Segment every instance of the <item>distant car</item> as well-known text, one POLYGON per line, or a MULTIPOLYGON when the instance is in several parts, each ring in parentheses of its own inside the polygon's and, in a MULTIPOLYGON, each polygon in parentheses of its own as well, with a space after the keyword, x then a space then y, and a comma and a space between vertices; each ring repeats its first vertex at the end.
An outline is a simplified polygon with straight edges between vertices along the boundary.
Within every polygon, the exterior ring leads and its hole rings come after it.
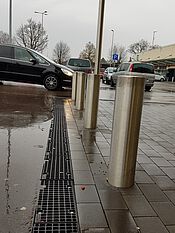
MULTIPOLYGON (((111 86, 115 86, 117 81, 117 74, 119 74, 119 72, 132 72, 141 73, 154 74, 154 67, 153 65, 148 63, 132 62, 124 62, 118 67, 117 72, 118 73, 113 73, 111 77, 111 86)), ((154 78, 147 77, 145 83, 145 91, 150 91, 154 84, 154 78)))
POLYGON ((65 66, 58 64, 36 51, 24 47, 12 45, 0 45, 0 80, 5 81, 9 81, 29 83, 36 84, 44 85, 46 89, 51 90, 55 90, 60 89, 64 86, 71 86, 72 78, 74 71, 70 69, 65 66))
POLYGON ((155 74, 155 81, 160 81, 161 82, 166 81, 166 79, 163 75, 155 74))
POLYGON ((100 68, 100 74, 99 72, 100 78, 101 79, 103 79, 105 68, 100 68))
POLYGON ((117 68, 115 67, 109 67, 107 68, 106 68, 103 75, 102 82, 107 84, 111 84, 111 77, 114 72, 117 72, 117 68))
POLYGON ((71 69, 75 71, 83 72, 88 73, 92 73, 92 67, 91 63, 89 59, 74 58, 70 58, 68 61, 66 66, 71 69))

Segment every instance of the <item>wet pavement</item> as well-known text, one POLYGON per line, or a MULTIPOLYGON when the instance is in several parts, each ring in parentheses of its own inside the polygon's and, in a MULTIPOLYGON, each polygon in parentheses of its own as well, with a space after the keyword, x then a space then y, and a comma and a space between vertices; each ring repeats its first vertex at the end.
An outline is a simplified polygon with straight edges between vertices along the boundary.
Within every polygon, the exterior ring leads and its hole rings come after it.
POLYGON ((144 233, 175 233, 175 221, 174 217, 175 209, 175 203, 174 199, 175 191, 175 151, 174 138, 175 126, 174 122, 175 104, 175 85, 165 83, 161 90, 161 84, 157 83, 151 92, 145 92, 139 143, 135 181, 135 185, 131 188, 127 189, 115 188, 109 185, 107 181, 112 127, 114 101, 115 91, 105 84, 101 86, 99 107, 98 120, 98 126, 96 130, 88 130, 83 128, 83 121, 82 112, 77 111, 72 103, 70 103, 70 110, 67 106, 67 112, 69 112, 69 118, 67 119, 69 131, 76 190, 78 210, 82 232, 88 232, 135 233, 139 232, 144 233), (77 138, 81 135, 81 139, 77 138))
POLYGON ((41 171, 43 163, 52 114, 54 99, 61 96, 65 96, 65 106, 74 176, 77 204, 81 229, 87 233, 136 233, 140 227, 142 233, 175 233, 174 215, 175 211, 175 153, 174 138, 175 126, 174 122, 175 104, 175 85, 166 83, 157 83, 151 92, 145 93, 140 135, 135 184, 131 189, 118 189, 110 186, 106 181, 110 152, 110 141, 112 129, 112 117, 114 103, 115 91, 106 85, 101 85, 98 120, 98 128, 94 130, 84 130, 83 125, 83 112, 77 111, 69 99, 70 91, 65 91, 60 93, 50 92, 39 86, 17 86, 9 84, 0 87, 0 155, 1 159, 0 168, 0 233, 25 233, 30 232, 34 210, 37 202, 41 171))
MULTIPOLYGON (((39 86, 23 85, 18 86, 8 83, 0 87, 0 168, 0 233, 26 233, 30 232, 33 219, 34 211, 37 201, 42 167, 47 143, 50 124, 52 117, 53 102, 58 93, 50 92, 39 86)), ((60 91, 59 96, 70 96, 70 91, 65 91, 63 95, 60 91)))

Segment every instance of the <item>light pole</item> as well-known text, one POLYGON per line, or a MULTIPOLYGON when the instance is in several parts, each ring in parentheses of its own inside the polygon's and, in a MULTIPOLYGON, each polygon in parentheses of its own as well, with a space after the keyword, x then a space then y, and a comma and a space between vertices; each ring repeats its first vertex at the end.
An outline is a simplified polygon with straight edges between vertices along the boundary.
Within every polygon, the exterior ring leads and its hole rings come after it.
POLYGON ((155 33, 158 31, 154 30, 153 32, 152 45, 152 49, 154 47, 155 35, 155 33))
POLYGON ((114 37, 114 30, 112 28, 111 32, 112 30, 112 35, 111 48, 111 65, 112 67, 113 57, 113 51, 114 37))
POLYGON ((10 0, 9 3, 9 33, 10 45, 12 42, 12 0, 10 0))
POLYGON ((42 16, 42 23, 41 21, 42 27, 42 36, 43 34, 43 30, 44 32, 43 25, 44 21, 43 23, 43 17, 44 15, 48 15, 47 12, 47 10, 46 10, 42 12, 36 11, 34 13, 43 15, 42 16))
POLYGON ((99 0, 99 4, 98 21, 97 29, 96 46, 96 50, 95 61, 95 65, 94 74, 99 74, 100 68, 101 53, 102 49, 102 43, 104 22, 104 16, 105 4, 105 0, 99 0))

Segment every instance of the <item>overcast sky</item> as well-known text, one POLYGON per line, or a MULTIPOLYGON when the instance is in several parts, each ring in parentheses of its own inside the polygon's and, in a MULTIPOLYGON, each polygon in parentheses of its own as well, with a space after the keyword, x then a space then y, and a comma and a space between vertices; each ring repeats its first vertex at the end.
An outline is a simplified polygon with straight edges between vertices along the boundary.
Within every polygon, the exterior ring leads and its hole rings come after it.
MULTIPOLYGON (((96 34, 99 0, 13 0, 13 36, 18 27, 26 22, 28 18, 32 18, 36 21, 41 21, 41 15, 33 13, 36 11, 48 10, 48 15, 44 17, 44 25, 49 37, 49 45, 46 54, 52 57, 54 45, 61 40, 67 43, 71 50, 71 56, 78 57, 80 52, 84 48, 85 44, 90 41, 96 44, 96 34)), ((108 58, 112 35, 111 29, 115 30, 114 37, 114 43, 122 45, 126 47, 135 42, 143 38, 151 43, 152 39, 153 31, 156 30, 155 39, 155 44, 163 45, 167 45, 175 43, 174 17, 175 13, 175 0, 106 0, 103 45, 103 49, 102 56, 108 58)), ((9 8, 9 0, 0 0, 0 31, 8 32, 8 26, 9 22, 8 18, 9 8)))

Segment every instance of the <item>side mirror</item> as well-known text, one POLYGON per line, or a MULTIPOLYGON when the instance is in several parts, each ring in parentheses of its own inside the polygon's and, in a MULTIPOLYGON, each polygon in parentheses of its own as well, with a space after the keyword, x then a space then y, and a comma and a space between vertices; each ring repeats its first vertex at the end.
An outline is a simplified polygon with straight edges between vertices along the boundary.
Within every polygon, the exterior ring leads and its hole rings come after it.
POLYGON ((37 62, 37 60, 35 59, 30 59, 30 62, 33 63, 34 66, 37 62))

